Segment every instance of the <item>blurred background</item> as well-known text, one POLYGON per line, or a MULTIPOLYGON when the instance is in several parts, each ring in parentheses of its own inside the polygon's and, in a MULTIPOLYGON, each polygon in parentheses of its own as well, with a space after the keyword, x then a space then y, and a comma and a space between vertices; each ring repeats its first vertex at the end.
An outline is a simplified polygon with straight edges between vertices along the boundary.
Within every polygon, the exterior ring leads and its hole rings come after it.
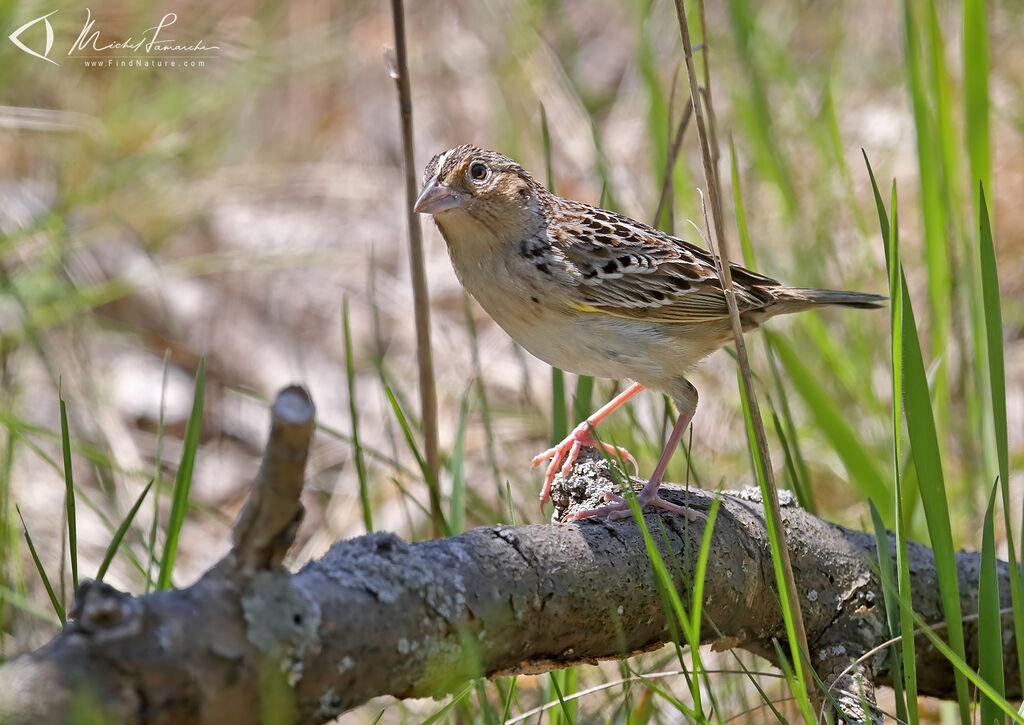
MULTIPOLYGON (((172 581, 186 586, 228 551, 230 528, 256 471, 267 428, 266 400, 291 381, 309 386, 320 416, 305 495, 307 514, 289 563, 296 567, 371 526, 416 541, 430 536, 427 487, 415 457, 422 442, 397 100, 381 51, 393 43, 390 6, 381 0, 197 3, 106 0, 88 5, 102 44, 135 38, 174 12, 164 37, 218 47, 188 67, 89 66, 87 56, 146 55, 143 51, 67 52, 87 20, 85 3, 0 2, 0 460, 0 657, 10 657, 45 642, 59 626, 25 536, 26 527, 58 601, 71 599, 73 555, 82 578, 94 576, 120 524, 152 481, 104 578, 135 594, 154 585, 200 359, 205 359, 205 398, 187 516, 179 536, 172 581), (19 49, 7 35, 52 11, 53 63, 19 49), (77 526, 67 524, 59 398, 66 401, 77 526), (386 387, 412 427, 411 448, 386 387)), ((933 391, 956 546, 977 549, 992 465, 976 365, 976 337, 968 293, 974 239, 959 2, 708 2, 704 34, 697 2, 689 3, 695 41, 706 40, 733 259, 741 255, 735 198, 741 198, 757 270, 791 284, 887 293, 883 246, 862 150, 870 159, 884 197, 897 179, 904 261, 933 391)), ((653 222, 675 128, 688 98, 674 7, 668 0, 419 0, 406 8, 418 175, 432 155, 462 142, 502 150, 547 182, 541 108, 548 122, 553 185, 558 193, 653 222)), ((433 223, 423 219, 443 466, 440 483, 450 529, 548 520, 536 504, 542 476, 528 461, 551 442, 553 413, 566 408, 569 422, 607 400, 622 383, 565 378, 564 400, 553 401, 551 369, 520 349, 462 292, 433 223)), ((803 489, 821 517, 870 530, 869 495, 892 526, 889 312, 827 310, 772 321, 777 347, 769 360, 761 335, 749 337, 780 486, 803 489)), ((991 203, 1003 305, 1012 509, 1019 520, 1024 463, 1024 54, 1019 38, 1024 9, 1017 2, 988 3, 991 203)), ((733 359, 720 351, 690 377, 702 394, 692 433, 692 466, 678 454, 667 477, 728 489, 753 484, 733 359)), ((649 472, 665 432, 665 401, 649 392, 601 427, 602 438, 628 446, 649 472)), ((701 168, 692 124, 672 174, 671 211, 657 223, 699 244, 701 168)), ((721 720, 761 721, 760 697, 743 674, 713 674, 721 720)), ((344 723, 420 721, 441 704, 381 700, 339 718, 344 723)), ((672 664, 674 654, 652 653, 623 664, 575 669, 579 689, 672 664)), ((650 691, 623 698, 621 686, 582 698, 578 717, 623 720, 650 691)), ((552 698, 547 678, 520 678, 512 716, 552 698)), ((46 29, 39 22, 18 37, 42 55, 46 29)), ((928 541, 922 511, 910 500, 912 538, 928 541)), ((501 682, 479 686, 473 697, 500 699, 501 682)), ((646 717, 678 722, 660 699, 646 717)), ((679 678, 665 677, 662 687, 688 692, 679 678)), ((766 692, 783 697, 774 680, 764 678, 766 692)), ((738 670, 734 656, 721 655, 724 669, 738 670)), ((1006 558, 1002 515, 995 525, 1006 558)))

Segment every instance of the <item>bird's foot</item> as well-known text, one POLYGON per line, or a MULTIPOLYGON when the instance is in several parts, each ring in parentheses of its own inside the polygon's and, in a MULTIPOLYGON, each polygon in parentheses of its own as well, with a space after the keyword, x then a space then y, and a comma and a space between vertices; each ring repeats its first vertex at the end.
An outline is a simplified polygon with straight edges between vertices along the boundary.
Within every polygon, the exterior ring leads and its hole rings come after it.
POLYGON ((541 508, 550 498, 551 483, 560 469, 563 476, 567 478, 583 446, 596 448, 614 457, 629 461, 636 470, 637 462, 626 448, 600 442, 593 437, 593 430, 589 421, 583 421, 565 439, 553 447, 536 456, 531 465, 536 466, 545 461, 551 459, 546 471, 544 483, 540 496, 541 508))
MULTIPOLYGON (((608 505, 576 512, 569 520, 578 520, 594 517, 602 517, 612 520, 632 517, 632 512, 628 502, 623 496, 610 492, 605 492, 604 497, 608 505)), ((660 497, 657 486, 651 487, 647 485, 636 495, 641 510, 647 506, 659 507, 686 517, 690 522, 706 518, 702 512, 670 502, 660 497)))

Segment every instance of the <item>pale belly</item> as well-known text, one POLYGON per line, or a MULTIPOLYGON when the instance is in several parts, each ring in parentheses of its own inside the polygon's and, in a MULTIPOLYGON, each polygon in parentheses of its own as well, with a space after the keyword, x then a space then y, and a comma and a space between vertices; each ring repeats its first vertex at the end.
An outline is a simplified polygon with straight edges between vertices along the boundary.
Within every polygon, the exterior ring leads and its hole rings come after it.
POLYGON ((615 379, 627 378, 659 390, 665 389, 669 380, 681 377, 711 350, 695 350, 680 337, 680 326, 621 319, 600 313, 582 312, 563 305, 553 304, 535 290, 510 305, 507 292, 490 287, 473 289, 467 286, 470 292, 497 323, 518 343, 533 355, 551 365, 576 374, 615 379))
POLYGON ((485 255, 472 261, 461 257, 449 247, 455 269, 464 287, 514 340, 536 357, 551 365, 576 374, 615 379, 629 379, 668 394, 678 393, 684 376, 702 359, 720 346, 728 334, 728 327, 713 332, 708 325, 694 326, 627 319, 598 312, 584 312, 569 306, 565 300, 550 294, 554 278, 544 277, 534 264, 516 256, 485 255))

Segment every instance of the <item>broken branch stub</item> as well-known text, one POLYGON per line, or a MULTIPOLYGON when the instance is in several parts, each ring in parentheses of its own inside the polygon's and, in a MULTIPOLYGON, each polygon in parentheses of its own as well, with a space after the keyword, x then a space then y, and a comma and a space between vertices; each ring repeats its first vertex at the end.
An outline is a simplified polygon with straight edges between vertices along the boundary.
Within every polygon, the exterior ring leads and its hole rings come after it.
POLYGON ((313 432, 315 408, 306 390, 294 384, 279 392, 272 407, 272 421, 270 435, 263 459, 248 499, 233 530, 233 547, 228 561, 242 571, 254 571, 279 567, 293 540, 304 513, 300 498, 304 481, 305 464, 313 432))

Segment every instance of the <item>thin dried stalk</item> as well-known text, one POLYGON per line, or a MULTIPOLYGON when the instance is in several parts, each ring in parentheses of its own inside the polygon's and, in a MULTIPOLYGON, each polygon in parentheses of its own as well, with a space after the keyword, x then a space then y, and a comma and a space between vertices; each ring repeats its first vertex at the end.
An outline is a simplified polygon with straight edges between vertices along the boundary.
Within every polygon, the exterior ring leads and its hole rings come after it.
MULTIPOLYGON (((803 653, 799 665, 803 671, 803 678, 813 702, 819 699, 811 684, 815 681, 808 665, 809 649, 789 551, 785 541, 785 536, 767 440, 753 385, 751 372, 735 297, 727 248, 719 182, 712 154, 702 102, 702 96, 697 80, 693 57, 693 50, 682 0, 675 0, 702 159, 710 200, 714 226, 713 238, 718 242, 712 250, 716 257, 729 309, 743 385, 749 404, 757 451, 768 491, 768 499, 765 503, 766 515, 772 518, 780 543, 780 556, 787 595, 793 616, 796 640, 803 653)), ((705 73, 707 68, 705 55, 705 73)))
POLYGON ((405 36, 404 0, 391 0, 395 41, 395 57, 386 57, 389 72, 396 83, 400 111, 406 196, 405 208, 408 221, 410 266, 413 289, 422 426, 424 438, 424 454, 430 479, 427 483, 430 494, 430 506, 433 535, 439 538, 442 534, 443 514, 441 508, 439 481, 440 459, 439 455, 436 388, 430 338, 429 295, 425 270, 421 227, 418 217, 412 210, 418 191, 417 176, 414 157, 412 107, 405 36))

